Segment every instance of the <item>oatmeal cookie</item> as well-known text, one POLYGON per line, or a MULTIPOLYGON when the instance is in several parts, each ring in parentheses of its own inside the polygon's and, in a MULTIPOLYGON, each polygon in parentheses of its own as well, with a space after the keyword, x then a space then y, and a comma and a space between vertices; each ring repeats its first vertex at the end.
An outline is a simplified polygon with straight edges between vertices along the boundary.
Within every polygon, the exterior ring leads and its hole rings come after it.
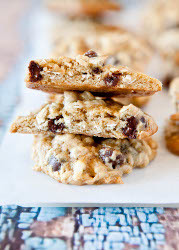
POLYGON ((89 92, 84 92, 80 94, 79 92, 66 91, 61 97, 61 101, 45 104, 40 110, 35 113, 31 113, 29 116, 19 117, 16 120, 12 125, 10 131, 13 133, 19 132, 20 133, 28 133, 50 135, 61 134, 65 133, 80 134, 109 138, 120 138, 141 139, 150 136, 156 132, 158 128, 156 124, 152 118, 141 110, 133 105, 124 106, 110 99, 104 99, 94 96, 89 92))
POLYGON ((156 0, 158 1, 153 1, 152 6, 147 9, 147 13, 145 13, 144 22, 144 34, 147 30, 147 35, 152 44, 156 47, 163 57, 165 63, 168 68, 168 75, 177 76, 179 75, 179 42, 178 44, 179 38, 179 0, 156 0))
POLYGON ((170 120, 169 120, 165 129, 165 135, 166 145, 169 151, 173 153, 174 154, 179 155, 179 113, 178 113, 171 115, 170 120))
POLYGON ((26 84, 28 88, 37 89, 49 92, 60 93, 67 90, 88 91, 95 93, 95 92, 102 96, 106 94, 107 96, 111 95, 130 96, 137 96, 152 95, 156 92, 162 90, 162 85, 160 81, 144 74, 137 72, 126 67, 120 66, 117 67, 106 63, 106 57, 98 56, 96 52, 91 50, 85 53, 85 55, 80 55, 74 58, 64 57, 31 61, 28 68, 28 73, 26 79, 26 84))
POLYGON ((33 158, 35 162, 34 170, 43 172, 60 182, 68 184, 80 185, 105 184, 119 184, 123 183, 121 178, 123 174, 129 174, 135 167, 142 168, 148 165, 150 161, 155 158, 157 146, 156 142, 149 138, 145 140, 109 139, 91 137, 76 135, 66 134, 64 135, 56 135, 55 137, 35 136, 33 147, 33 158))

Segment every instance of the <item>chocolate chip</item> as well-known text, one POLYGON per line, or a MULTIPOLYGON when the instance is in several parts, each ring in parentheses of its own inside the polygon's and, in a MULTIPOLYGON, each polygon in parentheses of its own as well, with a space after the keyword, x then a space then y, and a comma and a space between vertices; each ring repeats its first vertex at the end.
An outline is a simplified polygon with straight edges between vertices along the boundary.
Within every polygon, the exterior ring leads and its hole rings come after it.
POLYGON ((99 152, 100 157, 105 164, 109 164, 113 166, 112 167, 114 170, 117 166, 121 166, 124 162, 124 156, 121 154, 117 154, 115 158, 116 159, 111 158, 111 157, 113 154, 114 150, 110 148, 102 148, 99 152))
POLYGON ((120 77, 122 74, 120 73, 113 73, 110 75, 108 74, 104 79, 105 84, 108 86, 112 87, 116 86, 119 81, 120 77))
POLYGON ((129 118, 127 118, 127 124, 125 128, 123 128, 123 134, 125 135, 130 139, 136 139, 137 130, 136 128, 138 124, 138 120, 133 116, 129 118))
POLYGON ((49 165, 51 165, 54 172, 55 171, 59 171, 61 167, 61 163, 53 156, 51 156, 51 158, 49 160, 49 165))
POLYGON ((102 70, 98 67, 96 67, 92 69, 92 71, 94 74, 98 74, 102 73, 102 70))
POLYGON ((62 116, 58 116, 54 119, 50 119, 48 122, 48 127, 51 132, 56 133, 58 129, 58 132, 62 132, 64 128, 65 128, 64 123, 55 124, 55 121, 60 120, 58 119, 62 118, 62 116))
POLYGON ((140 121, 145 125, 145 129, 147 127, 147 123, 146 119, 142 116, 140 119, 140 121))
POLYGON ((33 61, 31 61, 28 68, 29 68, 30 76, 30 80, 31 82, 35 82, 40 80, 42 79, 42 75, 40 73, 43 69, 43 67, 42 67, 35 62, 33 61))
POLYGON ((98 56, 96 52, 92 50, 87 51, 84 55, 90 57, 88 58, 97 57, 98 56))
POLYGON ((145 118, 142 116, 140 119, 142 123, 145 123, 145 118))

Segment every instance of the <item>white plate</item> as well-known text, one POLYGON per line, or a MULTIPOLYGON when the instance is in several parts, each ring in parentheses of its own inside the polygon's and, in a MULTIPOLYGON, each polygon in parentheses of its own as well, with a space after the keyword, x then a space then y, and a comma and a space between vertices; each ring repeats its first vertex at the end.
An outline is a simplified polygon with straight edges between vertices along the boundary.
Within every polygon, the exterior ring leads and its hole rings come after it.
MULTIPOLYGON (((155 137, 159 144, 159 148, 157 157, 150 165, 143 169, 134 169, 132 173, 123 177, 124 184, 120 185, 80 186, 76 186, 61 184, 52 179, 48 176, 42 173, 36 172, 32 170, 33 162, 30 157, 31 145, 33 139, 33 135, 9 134, 6 135, 3 142, 0 153, 0 205, 11 204, 15 204, 33 206, 67 206, 90 206, 103 205, 108 206, 112 205, 139 206, 144 205, 148 206, 152 205, 177 206, 179 203, 179 158, 173 155, 166 150, 163 139, 163 127, 166 119, 172 111, 171 103, 167 93, 163 92, 152 97, 152 100, 145 110, 154 117, 159 126, 159 131, 155 137)), ((25 90, 23 105, 18 108, 16 115, 27 113, 26 109, 33 109, 43 102, 43 94, 37 91, 25 90)))

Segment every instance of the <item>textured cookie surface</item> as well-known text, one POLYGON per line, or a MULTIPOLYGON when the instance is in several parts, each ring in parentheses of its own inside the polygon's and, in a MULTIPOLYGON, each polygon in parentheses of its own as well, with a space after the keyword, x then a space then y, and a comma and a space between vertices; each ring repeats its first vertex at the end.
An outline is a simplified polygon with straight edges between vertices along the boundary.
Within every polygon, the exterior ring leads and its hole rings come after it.
POLYGON ((36 136, 35 137, 33 148, 33 158, 36 164, 34 168, 35 170, 43 172, 60 182, 68 184, 82 185, 91 184, 112 184, 123 183, 121 178, 123 174, 128 174, 136 167, 141 168, 145 167, 155 156, 157 147, 156 143, 150 138, 143 140, 131 140, 101 139, 84 136, 67 134, 65 135, 58 135, 54 137, 36 136))
POLYGON ((100 57, 93 51, 87 51, 84 56, 78 56, 74 58, 62 57, 51 59, 31 61, 29 65, 28 72, 26 79, 27 87, 35 89, 39 89, 48 92, 60 93, 67 90, 89 91, 103 95, 138 96, 151 95, 162 89, 162 84, 156 79, 122 66, 118 66, 118 67, 108 64, 105 57, 100 57))
POLYGON ((18 117, 11 127, 11 132, 27 133, 51 135, 64 133, 83 134, 91 136, 95 136, 109 138, 128 138, 133 139, 137 138, 141 139, 153 135, 157 130, 157 126, 153 119, 138 108, 131 104, 127 106, 121 105, 109 99, 102 99, 98 97, 94 97, 91 93, 87 92, 82 93, 69 91, 70 92, 64 92, 64 96, 61 94, 62 101, 46 104, 37 112, 24 117, 18 117))
POLYGON ((168 149, 168 150, 177 155, 179 155, 179 113, 176 113, 171 116, 166 126, 165 131, 165 135, 166 145, 168 149))

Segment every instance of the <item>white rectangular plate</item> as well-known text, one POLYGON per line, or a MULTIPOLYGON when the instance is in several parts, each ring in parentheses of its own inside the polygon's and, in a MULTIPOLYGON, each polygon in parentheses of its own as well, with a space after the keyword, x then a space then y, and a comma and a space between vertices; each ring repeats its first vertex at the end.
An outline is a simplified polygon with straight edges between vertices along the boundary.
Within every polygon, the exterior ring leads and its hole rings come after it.
MULTIPOLYGON (((165 91, 152 97, 152 101, 150 102, 145 111, 152 115, 155 119, 159 126, 159 131, 155 137, 159 144, 158 154, 155 160, 144 169, 134 169, 132 173, 123 177, 124 185, 119 185, 81 186, 77 186, 61 184, 42 173, 36 172, 32 170, 33 162, 31 159, 31 147, 33 135, 7 134, 4 139, 0 152, 0 160, 1 164, 0 173, 0 205, 11 204, 16 204, 32 206, 58 206, 74 206, 119 205, 135 206, 148 205, 146 206, 154 205, 175 206, 179 204, 179 158, 173 155, 166 150, 163 137, 163 129, 166 119, 172 112, 171 101, 165 91)), ((25 113, 30 109, 31 110, 43 103, 43 94, 38 91, 34 91, 26 89, 25 91, 23 104, 18 109, 15 115, 25 113)))

